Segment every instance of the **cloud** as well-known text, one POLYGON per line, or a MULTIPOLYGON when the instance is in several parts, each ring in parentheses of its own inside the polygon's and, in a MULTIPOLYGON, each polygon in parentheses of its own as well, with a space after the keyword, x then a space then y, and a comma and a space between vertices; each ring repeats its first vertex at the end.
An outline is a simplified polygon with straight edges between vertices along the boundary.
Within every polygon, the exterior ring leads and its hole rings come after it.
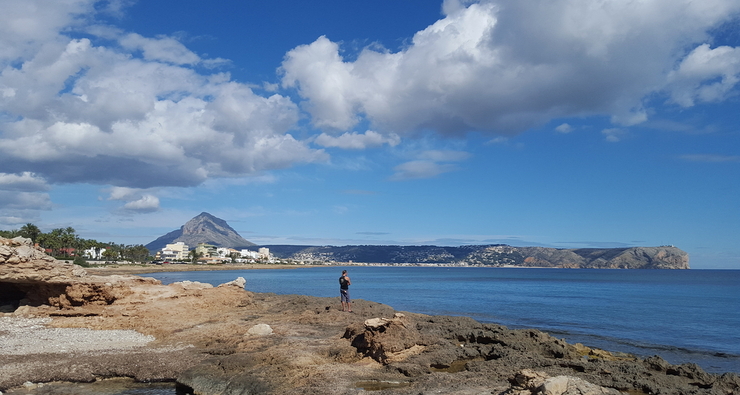
POLYGON ((735 48, 724 46, 711 49, 709 44, 703 44, 696 48, 684 58, 676 70, 672 71, 669 75, 671 100, 684 107, 691 107, 697 102, 715 102, 723 100, 733 92, 740 79, 740 48, 735 48))
POLYGON ((27 222, 31 219, 38 219, 38 210, 50 210, 52 207, 50 196, 47 192, 50 188, 43 178, 29 172, 24 172, 19 174, 0 173, 0 225, 14 225, 27 222))
POLYGON ((22 192, 12 191, 0 190, 0 207, 2 207, 0 213, 5 214, 9 212, 15 212, 19 210, 47 210, 51 209, 51 201, 49 195, 45 193, 22 192))
POLYGON ((155 39, 147 38, 135 33, 130 33, 120 38, 119 42, 122 47, 129 51, 142 51, 144 59, 151 61, 160 61, 180 65, 194 65, 200 63, 201 60, 199 56, 186 48, 183 44, 173 38, 162 36, 155 39))
POLYGON ((416 160, 403 163, 394 168, 395 173, 390 179, 397 181, 413 179, 433 178, 441 174, 458 170, 459 166, 452 164, 441 164, 436 162, 425 160, 416 160))
POLYGON ((410 161, 400 164, 394 168, 395 173, 391 176, 391 180, 399 181, 413 179, 433 178, 441 174, 458 170, 459 166, 454 163, 446 163, 449 162, 457 162, 465 160, 469 158, 470 154, 464 151, 442 150, 429 150, 418 153, 415 160, 410 161))
POLYGON ((421 152, 418 156, 418 159, 427 160, 438 162, 453 162, 462 161, 467 159, 471 156, 470 153, 464 151, 442 150, 429 150, 421 152))
POLYGON ((555 128, 556 131, 560 133, 567 134, 572 132, 573 130, 572 126, 567 123, 563 123, 555 128))
POLYGON ((707 154, 688 154, 680 156, 680 158, 686 161, 694 162, 717 163, 740 162, 740 156, 725 155, 707 154))
POLYGON ((526 2, 505 0, 471 2, 456 0, 446 0, 442 6, 446 16, 415 35, 410 44, 397 53, 368 46, 352 61, 342 58, 339 44, 323 36, 312 43, 296 47, 287 53, 281 69, 283 88, 296 88, 303 101, 301 105, 312 115, 311 122, 318 128, 346 130, 367 119, 379 133, 393 132, 403 136, 427 130, 458 136, 473 131, 512 135, 559 117, 608 115, 616 125, 630 126, 645 121, 649 112, 644 103, 650 95, 666 93, 683 106, 697 101, 721 100, 736 89, 738 48, 709 48, 709 31, 738 16, 740 3, 732 0, 705 2, 662 0, 635 2, 572 0, 526 2))
POLYGON ((362 150, 368 148, 381 146, 387 144, 392 147, 400 144, 400 137, 394 133, 384 136, 376 132, 369 130, 362 134, 355 132, 345 133, 337 137, 331 136, 325 133, 320 134, 316 139, 315 143, 324 147, 335 147, 345 149, 349 149, 362 150))
POLYGON ((126 202, 119 211, 121 213, 149 213, 157 211, 160 209, 160 203, 159 198, 147 191, 133 188, 119 187, 113 187, 108 190, 109 194, 108 200, 118 201, 122 201, 126 202))
POLYGON ((128 211, 139 212, 151 212, 158 211, 160 202, 156 196, 150 195, 143 195, 140 199, 126 203, 123 208, 128 211))
MULTIPOLYGON (((9 173, 31 172, 51 183, 88 183, 138 188, 162 186, 194 186, 212 178, 251 176, 266 171, 289 167, 298 163, 326 162, 329 156, 322 150, 309 147, 309 142, 295 139, 289 132, 299 120, 299 107, 287 97, 276 94, 261 97, 248 86, 231 80, 227 73, 200 73, 193 66, 212 66, 222 60, 202 58, 170 36, 145 37, 96 23, 94 1, 45 2, 29 1, 4 3, 0 22, 0 169, 9 173), (84 32, 89 38, 72 38, 74 32, 84 32)), ((140 208, 152 204, 143 202, 132 207, 140 208)))
POLYGON ((625 138, 629 134, 626 130, 618 128, 608 128, 610 129, 605 129, 600 132, 604 135, 607 142, 618 142, 625 138))
POLYGON ((47 191, 51 188, 46 184, 45 180, 29 172, 24 172, 20 174, 14 174, 0 173, 0 190, 9 191, 32 192, 38 192, 47 191))

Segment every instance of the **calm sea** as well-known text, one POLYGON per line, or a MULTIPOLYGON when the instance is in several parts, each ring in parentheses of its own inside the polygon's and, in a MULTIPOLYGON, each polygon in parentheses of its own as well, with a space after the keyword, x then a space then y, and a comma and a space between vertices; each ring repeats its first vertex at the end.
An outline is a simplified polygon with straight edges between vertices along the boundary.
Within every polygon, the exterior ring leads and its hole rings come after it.
POLYGON ((693 362, 714 373, 731 372, 740 373, 740 270, 606 270, 486 268, 404 267, 351 267, 304 268, 293 270, 252 270, 161 273, 144 275, 159 279, 165 284, 185 280, 205 282, 215 285, 230 281, 240 276, 247 280, 246 289, 251 291, 331 297, 338 297, 338 279, 342 269, 347 269, 352 280, 351 297, 388 304, 397 310, 439 315, 460 315, 472 317, 479 321, 503 324, 511 328, 536 328, 573 343, 579 342, 592 347, 644 356, 659 355, 673 364, 693 362))

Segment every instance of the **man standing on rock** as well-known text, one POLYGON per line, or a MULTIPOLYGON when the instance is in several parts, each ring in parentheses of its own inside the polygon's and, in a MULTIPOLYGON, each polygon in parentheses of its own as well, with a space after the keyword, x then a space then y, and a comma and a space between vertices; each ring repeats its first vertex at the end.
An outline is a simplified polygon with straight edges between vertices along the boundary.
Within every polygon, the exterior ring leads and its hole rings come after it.
POLYGON ((339 279, 340 287, 340 299, 342 306, 342 311, 352 312, 351 308, 349 290, 349 285, 351 285, 350 279, 347 275, 347 270, 343 270, 342 275, 339 279))

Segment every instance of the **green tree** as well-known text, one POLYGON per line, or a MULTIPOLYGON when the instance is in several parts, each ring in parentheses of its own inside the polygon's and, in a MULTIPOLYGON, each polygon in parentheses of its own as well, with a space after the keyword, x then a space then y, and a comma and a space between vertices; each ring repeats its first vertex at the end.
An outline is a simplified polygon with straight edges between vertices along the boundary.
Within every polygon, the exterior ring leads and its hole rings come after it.
POLYGON ((27 224, 20 228, 18 232, 20 236, 31 239, 33 243, 36 243, 39 237, 42 233, 40 229, 35 225, 31 223, 27 223, 27 224))
POLYGON ((125 247, 123 254, 123 258, 134 262, 142 262, 146 261, 149 257, 149 250, 142 245, 130 245, 125 247))
POLYGON ((38 242, 41 247, 47 249, 51 251, 51 255, 55 256, 59 256, 60 252, 63 247, 63 241, 62 237, 64 230, 60 228, 57 228, 48 233, 41 234, 38 238, 38 242))
POLYGON ((75 228, 69 227, 61 229, 61 240, 64 256, 70 256, 73 249, 75 250, 79 249, 79 238, 76 234, 75 228))
POLYGON ((19 235, 19 231, 17 230, 11 230, 7 231, 3 230, 0 230, 0 237, 8 238, 9 239, 17 237, 19 235))
POLYGON ((112 248, 106 248, 103 252, 102 254, 103 258, 107 261, 116 261, 118 260, 120 256, 119 252, 112 248))
POLYGON ((196 263, 198 259, 202 257, 203 254, 198 252, 194 249, 192 250, 190 250, 188 254, 191 259, 192 264, 193 263, 196 263))

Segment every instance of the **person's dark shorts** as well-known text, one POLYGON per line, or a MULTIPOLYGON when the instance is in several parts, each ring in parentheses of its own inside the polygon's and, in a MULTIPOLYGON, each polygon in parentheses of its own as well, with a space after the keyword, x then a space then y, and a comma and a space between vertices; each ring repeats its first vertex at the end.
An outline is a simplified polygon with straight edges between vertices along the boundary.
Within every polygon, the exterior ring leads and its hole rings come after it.
POLYGON ((340 289, 340 292, 341 302, 345 302, 348 303, 350 302, 350 298, 349 291, 350 290, 340 289))

